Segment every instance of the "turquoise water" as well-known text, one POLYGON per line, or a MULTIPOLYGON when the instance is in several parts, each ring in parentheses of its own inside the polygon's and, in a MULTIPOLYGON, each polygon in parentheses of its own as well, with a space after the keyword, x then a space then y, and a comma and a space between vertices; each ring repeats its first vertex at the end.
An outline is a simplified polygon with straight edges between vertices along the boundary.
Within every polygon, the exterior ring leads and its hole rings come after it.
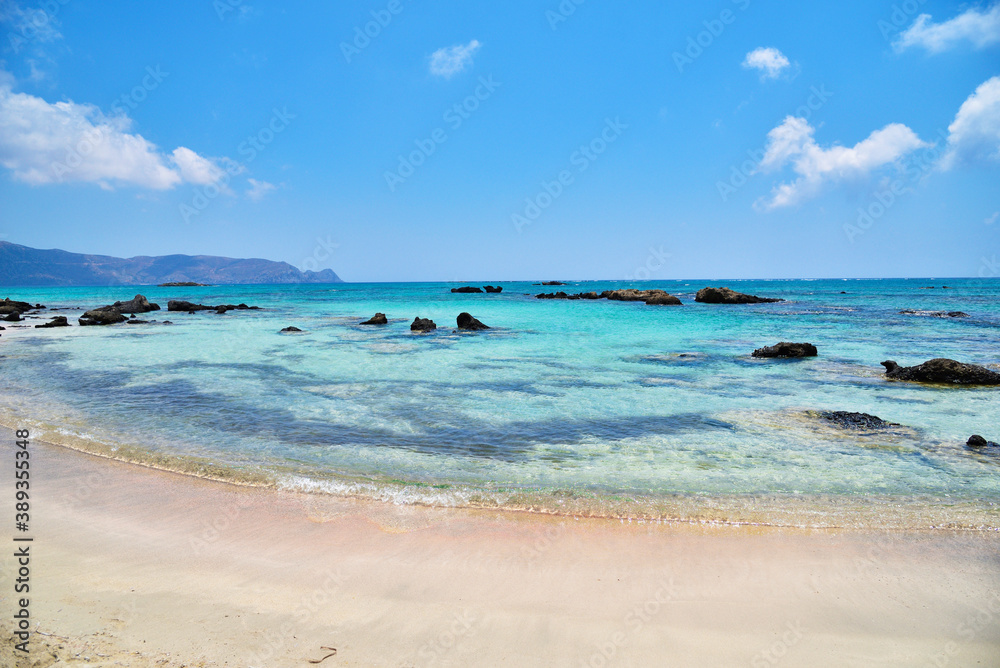
MULTIPOLYGON (((562 288, 503 282, 504 294, 450 294, 453 283, 272 286, 10 289, 6 296, 56 307, 93 307, 142 293, 165 308, 168 299, 260 305, 262 311, 187 314, 160 312, 140 316, 175 324, 5 331, 0 339, 0 366, 4 379, 0 416, 8 425, 29 421, 44 432, 161 454, 194 457, 237 471, 266 473, 282 487, 428 503, 558 504, 588 502, 650 508, 665 500, 771 497, 802 499, 921 499, 921 504, 961 504, 992 514, 1000 497, 1000 457, 973 452, 963 445, 973 432, 1000 442, 1000 389, 941 388, 885 381, 879 362, 891 358, 906 366, 941 356, 999 368, 1000 280, 660 281, 627 285, 664 289, 685 301, 683 307, 652 307, 641 303, 536 300, 535 292, 605 290, 628 286, 616 282, 572 283, 562 288), (810 415, 809 410, 861 411, 904 425, 884 433, 860 435, 837 429, 810 415), (707 285, 726 285, 741 291, 787 299, 784 303, 739 306, 695 304, 694 292, 707 285), (805 360, 756 360, 751 350, 783 340, 813 342, 821 354, 805 360), (494 329, 478 333, 456 333, 455 316, 467 310, 494 329), (902 308, 969 312, 970 318, 945 319, 897 314, 902 308), (424 336, 410 333, 409 324, 415 316, 432 318, 440 329, 424 336), (391 319, 385 328, 357 325, 378 310, 391 319), (301 334, 278 334, 289 324, 307 331, 301 334)), ((80 311, 59 311, 75 322, 80 311)))

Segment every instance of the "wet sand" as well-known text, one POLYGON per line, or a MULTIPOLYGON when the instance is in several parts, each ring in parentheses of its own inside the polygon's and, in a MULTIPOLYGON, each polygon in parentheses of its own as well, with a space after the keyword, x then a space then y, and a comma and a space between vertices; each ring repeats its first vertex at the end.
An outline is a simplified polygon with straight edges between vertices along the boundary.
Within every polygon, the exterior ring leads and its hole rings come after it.
MULTIPOLYGON (((161 666, 304 666, 337 651, 320 666, 945 666, 994 665, 1000 653, 1000 534, 974 531, 883 532, 624 522, 503 512, 412 507, 229 485, 107 460, 35 441, 32 445, 32 626, 30 665, 161 666)), ((15 661, 11 643, 13 549, 4 549, 2 665, 15 661)), ((14 476, 3 475, 0 490, 9 509, 14 476)), ((13 433, 0 429, 4 452, 12 452, 13 433)), ((9 520, 0 539, 11 545, 9 520)))

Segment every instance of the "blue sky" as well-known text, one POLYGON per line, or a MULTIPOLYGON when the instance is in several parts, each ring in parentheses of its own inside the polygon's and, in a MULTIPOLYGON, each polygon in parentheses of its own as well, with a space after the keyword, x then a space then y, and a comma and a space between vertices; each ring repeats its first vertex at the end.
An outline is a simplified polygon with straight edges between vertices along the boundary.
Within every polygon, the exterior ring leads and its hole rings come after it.
POLYGON ((0 3, 0 238, 28 246, 117 255, 188 253, 281 259, 305 269, 331 268, 350 281, 907 276, 990 276, 1000 269, 1000 3, 935 2, 766 3, 758 1, 606 3, 595 0, 486 3, 390 1, 333 3, 209 0, 150 3, 51 0, 0 3))

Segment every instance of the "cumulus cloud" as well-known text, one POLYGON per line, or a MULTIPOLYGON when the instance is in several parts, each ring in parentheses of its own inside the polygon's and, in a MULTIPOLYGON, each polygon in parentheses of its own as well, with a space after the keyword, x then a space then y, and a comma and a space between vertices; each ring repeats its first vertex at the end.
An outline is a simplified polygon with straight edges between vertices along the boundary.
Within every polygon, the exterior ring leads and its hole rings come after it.
POLYGON ((956 17, 942 23, 934 24, 930 15, 922 14, 916 19, 913 25, 902 33, 893 45, 899 51, 915 46, 920 46, 932 53, 939 53, 963 41, 971 42, 976 48, 983 48, 992 44, 1000 43, 1000 2, 987 9, 971 8, 956 17))
POLYGON ((759 166, 759 171, 774 171, 790 164, 799 178, 789 183, 781 183, 773 189, 771 195, 756 202, 755 208, 767 210, 793 205, 819 192, 825 183, 848 178, 864 177, 880 167, 893 163, 914 150, 928 146, 907 126, 894 123, 874 132, 853 147, 833 146, 824 149, 813 138, 815 130, 804 118, 788 116, 783 123, 770 131, 764 157, 759 166))
POLYGON ((457 45, 439 49, 432 54, 430 60, 430 71, 433 75, 449 78, 463 70, 472 63, 473 56, 481 45, 477 40, 473 39, 467 45, 457 45))
POLYGON ((205 185, 217 182, 224 175, 224 170, 212 161, 199 155, 186 147, 179 147, 172 152, 172 161, 177 167, 183 180, 194 184, 205 185))
POLYGON ((1000 75, 983 82, 962 104, 954 120, 948 127, 949 134, 947 142, 948 148, 941 162, 941 167, 946 170, 960 163, 971 163, 1000 160, 1000 75))
POLYGON ((747 54, 742 64, 743 68, 760 70, 761 79, 772 79, 776 78, 786 69, 790 67, 790 62, 786 56, 779 50, 773 47, 758 47, 747 54))
POLYGON ((91 182, 108 189, 115 184, 133 185, 156 190, 170 189, 183 182, 206 184, 219 178, 223 171, 211 161, 182 146, 168 156, 139 134, 131 132, 132 121, 124 115, 107 116, 94 105, 75 103, 71 101, 50 103, 39 97, 13 91, 13 79, 9 76, 0 76, 0 165, 11 171, 15 179, 34 185, 68 182, 91 182))
POLYGON ((264 181, 259 181, 252 178, 246 179, 251 186, 246 192, 247 197, 254 201, 259 201, 268 193, 275 190, 276 186, 274 184, 264 181))

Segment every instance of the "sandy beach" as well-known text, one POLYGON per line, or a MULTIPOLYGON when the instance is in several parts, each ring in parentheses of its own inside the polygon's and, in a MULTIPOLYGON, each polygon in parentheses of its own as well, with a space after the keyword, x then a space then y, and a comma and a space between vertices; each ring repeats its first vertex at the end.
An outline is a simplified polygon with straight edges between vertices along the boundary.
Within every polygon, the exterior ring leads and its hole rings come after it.
MULTIPOLYGON (((397 506, 365 501, 240 487, 124 464, 36 442, 32 443, 33 521, 30 661, 13 655, 12 642, 3 642, 3 665, 190 666, 304 666, 328 656, 320 665, 385 666, 776 666, 992 666, 1000 652, 1000 535, 980 532, 871 532, 680 524, 641 524, 512 513, 397 506)), ((11 630, 11 593, 5 590, 4 636, 11 630)), ((12 550, 5 550, 4 575, 14 572, 12 550)), ((12 482, 4 475, 4 498, 13 494, 12 482)))

